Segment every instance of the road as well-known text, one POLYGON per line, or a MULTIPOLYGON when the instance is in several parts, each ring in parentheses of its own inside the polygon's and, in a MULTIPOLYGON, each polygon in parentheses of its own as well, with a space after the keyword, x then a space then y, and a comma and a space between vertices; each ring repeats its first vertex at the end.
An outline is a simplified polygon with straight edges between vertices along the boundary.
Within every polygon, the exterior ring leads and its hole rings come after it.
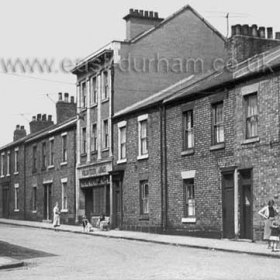
POLYGON ((279 259, 252 256, 248 255, 171 246, 134 241, 123 240, 92 236, 63 232, 56 232, 48 230, 19 227, 0 224, 0 240, 13 244, 44 252, 41 257, 25 259, 27 265, 20 268, 0 271, 0 280, 13 280, 24 279, 28 280, 59 279, 80 280, 89 279, 93 280, 106 279, 120 279, 124 280, 145 279, 171 280, 176 279, 192 280, 199 279, 247 279, 280 279, 280 270, 279 259))

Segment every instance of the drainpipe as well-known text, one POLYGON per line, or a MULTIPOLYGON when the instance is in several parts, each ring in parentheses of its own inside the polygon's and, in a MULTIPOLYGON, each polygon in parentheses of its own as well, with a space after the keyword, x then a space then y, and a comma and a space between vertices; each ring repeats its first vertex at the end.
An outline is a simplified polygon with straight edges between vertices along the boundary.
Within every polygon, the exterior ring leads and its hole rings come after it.
POLYGON ((164 180, 164 176, 163 157, 164 157, 163 152, 163 112, 162 107, 163 106, 159 105, 160 119, 160 177, 161 195, 161 228, 163 233, 165 231, 164 222, 164 184, 163 185, 164 180))
MULTIPOLYGON (((25 143, 23 143, 23 147, 24 161, 23 159, 24 165, 23 175, 24 179, 23 177, 24 187, 24 220, 26 220, 26 148, 25 143)), ((19 158, 19 155, 18 156, 19 158)))
POLYGON ((77 138, 76 133, 77 125, 76 123, 73 133, 74 131, 74 169, 75 167, 74 174, 74 201, 73 199, 74 203, 73 207, 74 209, 74 223, 76 223, 77 216, 75 215, 77 214, 76 207, 76 169, 77 167, 76 162, 76 158, 77 154, 76 149, 77 144, 76 141, 77 138))
POLYGON ((168 222, 168 190, 167 171, 167 150, 166 131, 166 107, 167 106, 163 105, 163 153, 164 171, 164 191, 165 209, 164 230, 165 231, 167 230, 168 222))

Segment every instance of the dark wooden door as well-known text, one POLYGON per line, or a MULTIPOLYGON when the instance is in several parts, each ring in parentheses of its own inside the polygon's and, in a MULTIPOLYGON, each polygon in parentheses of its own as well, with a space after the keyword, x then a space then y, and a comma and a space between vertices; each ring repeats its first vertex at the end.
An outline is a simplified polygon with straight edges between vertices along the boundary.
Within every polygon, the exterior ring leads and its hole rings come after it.
POLYGON ((223 222, 223 237, 226 238, 233 238, 235 237, 234 228, 234 177, 233 173, 227 173, 222 175, 222 196, 223 222))
POLYGON ((119 228, 121 224, 121 217, 122 213, 121 211, 122 207, 122 203, 121 186, 121 182, 119 181, 114 181, 114 205, 113 209, 114 211, 113 215, 114 217, 114 227, 119 228))
POLYGON ((90 222, 91 218, 93 211, 93 188, 87 188, 89 189, 85 189, 85 215, 86 217, 90 222))
POLYGON ((9 218, 9 187, 4 187, 3 190, 3 210, 2 208, 3 212, 3 217, 5 218, 9 218))
POLYGON ((241 171, 240 174, 240 227, 240 238, 247 239, 252 239, 252 185, 251 170, 247 170, 245 171, 241 171))
POLYGON ((44 219, 47 220, 51 220, 52 218, 52 201, 51 188, 51 184, 46 184, 48 185, 44 185, 44 219))

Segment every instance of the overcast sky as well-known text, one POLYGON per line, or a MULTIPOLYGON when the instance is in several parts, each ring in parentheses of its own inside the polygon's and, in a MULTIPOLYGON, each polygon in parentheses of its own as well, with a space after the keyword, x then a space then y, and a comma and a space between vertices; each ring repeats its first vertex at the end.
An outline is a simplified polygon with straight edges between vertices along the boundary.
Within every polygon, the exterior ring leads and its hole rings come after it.
POLYGON ((274 27, 274 31, 280 31, 279 10, 280 6, 276 0, 259 1, 237 0, 232 1, 208 0, 192 0, 188 1, 178 0, 167 1, 157 0, 109 0, 105 1, 87 0, 72 1, 60 0, 24 0, 0 0, 0 6, 1 14, 0 19, 1 41, 0 46, 0 125, 1 129, 0 146, 12 142, 13 132, 17 124, 28 126, 32 116, 40 113, 55 114, 55 105, 52 100, 56 101, 58 91, 66 92, 75 95, 75 76, 61 72, 49 74, 24 74, 18 71, 16 75, 6 74, 1 65, 1 61, 9 59, 42 59, 54 60, 57 70, 61 61, 65 58, 75 61, 88 55, 112 40, 123 40, 125 36, 125 23, 122 18, 128 13, 129 8, 158 11, 161 17, 167 17, 188 3, 221 32, 226 35, 226 21, 225 16, 228 12, 230 16, 230 24, 258 24, 259 26, 274 27))

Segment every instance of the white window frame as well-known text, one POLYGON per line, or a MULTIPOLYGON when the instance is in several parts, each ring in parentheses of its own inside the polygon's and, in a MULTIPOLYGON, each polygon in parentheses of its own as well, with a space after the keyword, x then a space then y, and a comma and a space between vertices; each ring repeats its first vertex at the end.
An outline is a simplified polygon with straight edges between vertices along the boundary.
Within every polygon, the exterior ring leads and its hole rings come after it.
POLYGON ((9 150, 7 153, 6 163, 7 165, 6 172, 6 176, 10 176, 10 164, 11 160, 10 162, 11 158, 11 155, 9 150))
POLYGON ((67 192, 68 178, 62 178, 61 181, 61 212, 67 213, 68 211, 68 199, 67 192), (66 191, 66 205, 67 204, 65 208, 64 201, 64 195, 66 191), (66 190, 65 189, 66 187, 66 190))
POLYGON ((14 149, 14 161, 15 159, 14 164, 14 175, 20 174, 19 173, 19 169, 18 171, 19 167, 18 169, 19 165, 19 149, 18 147, 14 149))
POLYGON ((121 130, 124 129, 125 129, 125 141, 126 139, 126 133, 127 121, 123 121, 118 123, 118 157, 117 164, 119 164, 127 162, 127 154, 126 147, 127 149, 126 145, 127 141, 126 140, 124 144, 125 146, 125 158, 121 158, 121 145, 124 143, 121 143, 121 130))
POLYGON ((0 166, 1 164, 0 169, 1 169, 0 172, 0 176, 1 178, 5 177, 4 174, 4 166, 5 154, 3 151, 1 154, 1 159, 0 166))
POLYGON ((97 104, 98 100, 98 80, 97 76, 92 76, 90 79, 90 85, 91 95, 90 93, 91 97, 91 104, 92 106, 97 104), (95 88, 93 85, 93 80, 95 80, 95 88))
POLYGON ((54 168, 54 139, 55 141, 54 137, 50 137, 52 138, 49 138, 49 164, 48 169, 54 168))
POLYGON ((18 212, 20 211, 18 205, 19 207, 18 203, 19 201, 19 194, 18 196, 19 192, 19 184, 17 183, 15 184, 14 185, 14 212, 18 212))
POLYGON ((63 165, 67 164, 68 160, 68 137, 67 132, 65 132, 61 134, 61 138, 62 148, 61 146, 62 152, 62 160, 61 165, 63 165), (64 143, 66 143, 66 147, 65 147, 64 146, 64 143), (64 156, 64 147, 65 148, 65 154, 64 156))
POLYGON ((147 121, 147 139, 148 137, 148 114, 144 114, 144 115, 139 116, 137 120, 138 122, 138 155, 137 160, 146 159, 149 157, 148 142, 147 145, 147 154, 141 154, 141 122, 146 121, 147 121))
POLYGON ((80 94, 81 98, 80 97, 81 102, 79 103, 81 103, 80 107, 82 108, 80 109, 86 109, 87 107, 87 97, 88 99, 87 93, 87 89, 88 85, 86 80, 84 81, 82 81, 81 84, 80 90, 81 90, 80 94), (85 94, 84 91, 84 85, 85 87, 85 94))
POLYGON ((109 78, 110 80, 109 74, 109 70, 107 69, 102 72, 102 101, 105 101, 109 99, 110 83, 109 78), (107 86, 105 83, 105 72, 107 75, 107 86), (105 95, 105 93, 107 90, 107 95, 105 95))
MULTIPOLYGON (((186 171, 182 171, 181 174, 183 186, 184 189, 185 187, 185 180, 191 180, 191 179, 195 182, 195 180, 196 170, 190 170, 186 171)), ((183 217, 181 220, 182 223, 196 223, 196 217, 195 215, 193 216, 183 217)), ((194 192, 195 190, 195 183, 194 184, 194 192)), ((186 196, 186 200, 187 202, 187 198, 186 196)), ((182 216, 185 216, 185 212, 184 215, 182 216)), ((187 197, 187 194, 186 195, 187 197)), ((194 199, 195 201, 195 198, 194 199)))

